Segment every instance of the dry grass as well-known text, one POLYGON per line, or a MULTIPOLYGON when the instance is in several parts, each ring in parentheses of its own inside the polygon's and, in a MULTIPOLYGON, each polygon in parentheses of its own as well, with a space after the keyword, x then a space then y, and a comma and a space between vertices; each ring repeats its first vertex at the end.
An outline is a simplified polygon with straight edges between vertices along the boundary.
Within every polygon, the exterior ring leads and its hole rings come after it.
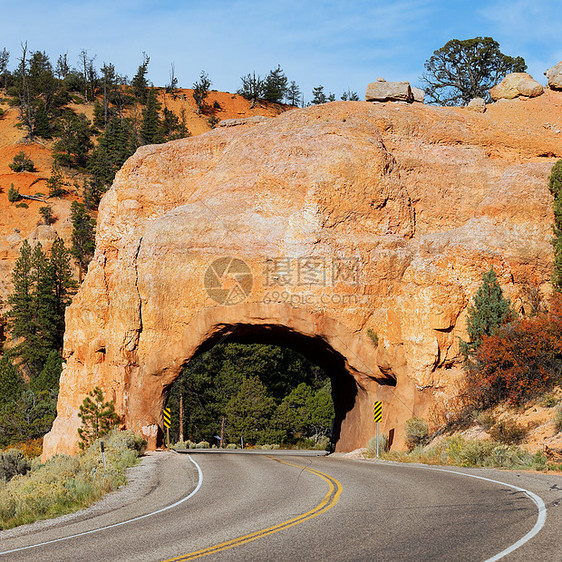
POLYGON ((532 454, 514 445, 502 444, 496 441, 490 441, 467 439, 460 437, 448 437, 437 443, 426 447, 417 447, 410 452, 390 452, 382 455, 383 459, 404 462, 445 465, 468 467, 486 467, 537 470, 561 470, 562 466, 547 461, 546 457, 541 453, 532 454))
POLYGON ((64 456, 55 456, 42 465, 39 459, 32 461, 30 471, 24 476, 20 475, 13 478, 6 484, 0 484, 0 529, 5 529, 32 522, 36 520, 49 518, 76 511, 93 503, 99 499, 106 493, 114 490, 126 482, 126 469, 135 464, 144 447, 144 441, 129 431, 120 432, 116 431, 104 439, 106 454, 106 468, 104 468, 100 451, 100 442, 96 441, 88 450, 74 457, 64 456))

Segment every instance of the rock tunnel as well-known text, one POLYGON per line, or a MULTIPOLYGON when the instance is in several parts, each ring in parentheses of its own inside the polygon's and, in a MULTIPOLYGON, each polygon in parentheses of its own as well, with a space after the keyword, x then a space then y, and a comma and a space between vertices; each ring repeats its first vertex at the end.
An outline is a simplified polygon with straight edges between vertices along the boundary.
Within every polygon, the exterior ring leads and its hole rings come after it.
POLYGON ((336 450, 347 451, 364 446, 375 433, 373 401, 383 401, 382 431, 391 437, 394 448, 404 447, 403 423, 413 415, 428 416, 435 404, 445 404, 460 375, 458 341, 464 334, 463 314, 484 273, 493 265, 508 297, 514 296, 527 266, 547 284, 551 256, 549 223, 535 218, 548 215, 550 202, 546 182, 550 166, 542 163, 486 159, 488 178, 504 178, 502 203, 491 205, 485 195, 498 192, 494 181, 482 186, 482 175, 468 176, 466 170, 474 165, 474 151, 462 145, 477 123, 462 126, 445 111, 441 119, 452 123, 439 177, 435 178, 435 136, 444 126, 435 117, 437 108, 349 102, 339 102, 284 113, 275 119, 243 122, 236 127, 220 127, 204 135, 139 149, 125 164, 100 204, 96 235, 96 251, 80 290, 67 310, 64 355, 56 420, 44 443, 44 457, 77 451, 78 409, 87 393, 97 386, 114 402, 123 426, 141 432, 153 448, 159 443, 166 392, 190 359, 218 341, 260 341, 293 347, 331 374, 337 419, 336 450), (408 136, 402 141, 395 135, 408 120, 408 136), (509 177, 528 178, 523 190, 509 177), (479 184, 459 193, 457 182, 462 177, 463 185, 479 184), (529 234, 522 246, 521 229, 529 234))

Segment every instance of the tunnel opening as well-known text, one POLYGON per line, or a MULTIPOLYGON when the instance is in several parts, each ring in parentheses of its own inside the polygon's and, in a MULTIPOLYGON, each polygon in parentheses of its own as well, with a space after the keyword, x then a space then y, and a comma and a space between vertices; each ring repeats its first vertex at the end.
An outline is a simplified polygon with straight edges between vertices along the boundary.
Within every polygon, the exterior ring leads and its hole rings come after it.
MULTIPOLYGON (((213 377, 213 365, 206 364, 216 360, 212 351, 231 345, 259 349, 261 353, 283 354, 283 350, 290 350, 292 360, 299 362, 298 357, 304 358, 301 364, 305 371, 302 381, 295 380, 295 373, 276 372, 272 377, 289 378, 278 383, 291 386, 294 391, 301 381, 309 386, 310 390, 301 388, 301 394, 327 392, 321 381, 329 380, 329 392, 333 406, 333 418, 328 429, 322 428, 318 432, 329 437, 326 449, 332 450, 341 438, 342 424, 356 404, 359 386, 346 367, 346 359, 329 345, 324 339, 303 334, 284 326, 274 325, 255 325, 238 324, 222 326, 200 344, 193 356, 184 362, 180 376, 165 389, 167 403, 174 412, 175 427, 172 428, 172 439, 181 437, 192 442, 189 423, 190 412, 186 410, 199 398, 188 393, 194 391, 194 385, 185 382, 194 366, 199 365, 199 380, 202 371, 209 377, 213 377), (313 369, 318 371, 316 385, 309 379, 313 369), (187 386, 189 391, 181 398, 183 415, 179 415, 180 402, 179 395, 185 392, 187 386), (182 417, 181 431, 179 431, 179 417, 182 417), (206 363, 201 369, 201 362, 206 363)), ((216 433, 202 441, 219 446, 231 437, 239 436, 240 432, 232 431, 226 413, 219 415, 213 405, 215 417, 214 426, 216 433)), ((275 381, 265 380, 266 393, 275 395, 277 411, 292 403, 290 397, 283 399, 275 388, 275 381)), ((285 431, 285 438, 293 439, 296 435, 281 428, 278 416, 276 423, 281 434, 285 431)), ((204 408, 209 398, 200 396, 197 407, 204 408)), ((283 441, 282 435, 273 432, 273 441, 283 441)), ((233 377, 241 365, 231 365, 233 377)), ((236 360, 236 352, 229 357, 236 360)), ((268 358, 260 357, 257 362, 262 361, 268 358)), ((214 382, 208 379, 208 383, 211 387, 214 382)), ((256 440, 254 434, 248 441, 256 440)), ((214 367, 224 369, 224 366, 215 365, 214 367)), ((231 399, 229 413, 233 409, 231 399)), ((393 381, 385 379, 386 384, 393 381)), ((223 382, 225 374, 221 372, 223 382)), ((228 386, 228 380, 223 386, 228 386)))

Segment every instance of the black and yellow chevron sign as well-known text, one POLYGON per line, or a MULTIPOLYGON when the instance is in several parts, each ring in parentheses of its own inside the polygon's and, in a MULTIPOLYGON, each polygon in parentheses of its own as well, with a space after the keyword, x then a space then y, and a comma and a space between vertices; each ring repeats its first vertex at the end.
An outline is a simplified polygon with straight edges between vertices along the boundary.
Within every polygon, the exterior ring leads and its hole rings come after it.
POLYGON ((377 423, 382 422, 382 401, 375 401, 374 404, 374 421, 377 423))
POLYGON ((171 426, 171 412, 169 408, 164 408, 163 411, 163 419, 164 427, 166 428, 170 428, 171 426))

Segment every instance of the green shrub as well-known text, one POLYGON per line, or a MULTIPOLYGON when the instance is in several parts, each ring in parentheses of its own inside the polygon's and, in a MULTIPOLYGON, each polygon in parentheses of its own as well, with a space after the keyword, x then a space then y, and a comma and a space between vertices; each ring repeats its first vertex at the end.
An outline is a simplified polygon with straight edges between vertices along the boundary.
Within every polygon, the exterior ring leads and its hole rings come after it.
POLYGON ((29 208, 29 205, 26 203, 24 202, 20 202, 16 204, 17 209, 18 208, 29 208))
POLYGON ((229 443, 226 447, 226 449, 232 450, 233 449, 237 449, 237 445, 234 443, 229 443))
MULTIPOLYGON (((377 437, 375 436, 368 441, 367 446, 367 456, 370 457, 376 456, 377 448, 377 437)), ((386 434, 379 434, 378 442, 379 444, 379 455, 385 452, 387 452, 388 448, 388 438, 386 434)))
POLYGON ((406 421, 405 427, 406 435, 406 443, 409 449, 412 450, 417 446, 426 444, 429 439, 429 428, 427 423, 423 420, 417 417, 413 417, 406 421))
POLYGON ((26 474, 30 467, 28 460, 24 456, 22 452, 16 449, 8 449, 10 450, 0 452, 0 481, 9 482, 15 475, 22 475, 26 474))
POLYGON ((18 525, 75 511, 95 502, 106 493, 115 489, 126 482, 126 469, 137 462, 137 458, 146 445, 144 440, 130 431, 119 432, 115 430, 104 438, 106 463, 104 468, 100 444, 100 440, 95 441, 88 450, 74 457, 61 455, 53 457, 43 465, 38 458, 31 461, 31 469, 26 475, 15 476, 5 485, 0 487, 0 529, 10 528, 18 525))
POLYGON ((527 430, 521 426, 515 421, 511 419, 505 420, 496 423, 489 431, 491 437, 497 441, 504 444, 516 444, 521 442, 527 433, 527 430))
POLYGON ((201 441, 195 445, 195 448, 200 449, 205 449, 210 448, 210 446, 209 442, 205 441, 201 441))
POLYGON ((34 164, 32 160, 26 155, 24 151, 19 151, 14 157, 12 163, 8 166, 15 172, 22 172, 27 171, 31 172, 34 171, 34 164))

